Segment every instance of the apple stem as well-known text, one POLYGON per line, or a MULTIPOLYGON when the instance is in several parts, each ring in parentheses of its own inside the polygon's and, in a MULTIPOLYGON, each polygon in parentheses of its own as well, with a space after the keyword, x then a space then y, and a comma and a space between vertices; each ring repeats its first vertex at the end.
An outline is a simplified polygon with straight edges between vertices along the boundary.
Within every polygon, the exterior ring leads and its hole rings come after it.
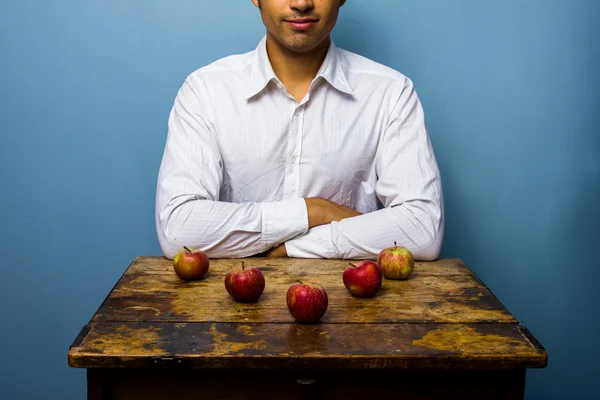
POLYGON ((242 262, 242 269, 243 271, 245 267, 244 262, 243 260, 242 262))
POLYGON ((397 247, 397 244, 394 240, 394 247, 397 247))
POLYGON ((187 246, 183 246, 185 247, 183 248, 189 252, 191 252, 191 251, 187 246))
POLYGON ((304 283, 302 282, 301 281, 297 279, 296 282, 302 284, 304 283))
POLYGON ((348 264, 354 268, 358 267, 352 263, 350 263, 348 264))

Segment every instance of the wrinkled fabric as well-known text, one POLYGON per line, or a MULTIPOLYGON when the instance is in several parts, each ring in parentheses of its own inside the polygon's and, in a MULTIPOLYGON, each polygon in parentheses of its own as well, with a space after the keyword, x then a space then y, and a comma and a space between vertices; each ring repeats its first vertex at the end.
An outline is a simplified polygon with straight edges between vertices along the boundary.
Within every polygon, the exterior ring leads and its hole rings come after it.
POLYGON ((412 81, 397 71, 337 47, 332 41, 326 57, 305 98, 298 104, 272 72, 264 37, 254 51, 221 59, 188 75, 178 93, 169 118, 167 139, 158 178, 156 202, 156 223, 159 241, 164 254, 171 259, 182 246, 201 248, 211 257, 244 257, 258 254, 285 242, 290 257, 353 258, 375 258, 381 249, 392 246, 394 241, 410 249, 417 259, 433 259, 438 256, 442 241, 444 224, 442 187, 438 167, 425 125, 423 111, 412 81), (305 198, 321 197, 360 211, 363 215, 309 229, 305 198))

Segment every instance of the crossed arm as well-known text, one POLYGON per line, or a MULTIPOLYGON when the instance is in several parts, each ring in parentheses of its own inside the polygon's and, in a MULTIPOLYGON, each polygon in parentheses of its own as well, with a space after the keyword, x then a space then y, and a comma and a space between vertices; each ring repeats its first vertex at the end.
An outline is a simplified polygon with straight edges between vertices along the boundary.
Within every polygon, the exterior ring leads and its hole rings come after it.
POLYGON ((160 245, 166 257, 171 258, 183 245, 204 249, 211 258, 232 258, 253 256, 259 254, 308 258, 375 259, 382 248, 389 247, 395 241, 411 250, 416 259, 433 260, 439 256, 444 230, 444 218, 441 179, 430 141, 424 125, 424 118, 420 103, 410 81, 397 100, 383 134, 374 165, 378 179, 374 189, 384 208, 364 214, 322 198, 292 199, 262 203, 231 203, 219 201, 222 163, 216 142, 202 113, 203 106, 189 85, 184 84, 177 97, 169 121, 169 133, 159 174, 156 203, 156 225, 160 245))
MULTIPOLYGON (((342 219, 349 218, 361 215, 361 213, 353 209, 322 198, 308 198, 305 199, 307 210, 309 229, 317 226, 330 224, 335 221, 341 221, 342 219)), ((288 255, 284 242, 278 246, 271 249, 261 255, 268 257, 287 257, 288 255)))

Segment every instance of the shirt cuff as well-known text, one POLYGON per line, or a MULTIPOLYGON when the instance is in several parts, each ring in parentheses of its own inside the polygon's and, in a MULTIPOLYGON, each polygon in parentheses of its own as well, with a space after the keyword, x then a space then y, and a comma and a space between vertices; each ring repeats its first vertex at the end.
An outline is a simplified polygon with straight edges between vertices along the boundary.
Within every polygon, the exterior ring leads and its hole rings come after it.
POLYGON ((274 202, 270 202, 260 203, 262 218, 262 239, 267 248, 275 247, 291 238, 308 232, 308 214, 305 200, 301 198, 296 199, 290 199, 274 202))
POLYGON ((327 225, 321 225, 310 229, 306 234, 287 241, 285 245, 288 257, 299 258, 323 258, 332 259, 339 258, 339 253, 333 242, 333 231, 336 225, 332 223, 327 225))

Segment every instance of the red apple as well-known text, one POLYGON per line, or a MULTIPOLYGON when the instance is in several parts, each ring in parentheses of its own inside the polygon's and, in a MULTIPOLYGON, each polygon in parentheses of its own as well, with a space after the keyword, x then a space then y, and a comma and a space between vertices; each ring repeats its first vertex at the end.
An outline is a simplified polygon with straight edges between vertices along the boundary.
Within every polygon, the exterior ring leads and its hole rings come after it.
POLYGON ((257 301, 263 293, 265 286, 265 280, 263 274, 258 268, 250 266, 245 266, 243 261, 240 270, 235 271, 229 271, 226 275, 224 281, 225 287, 227 291, 236 301, 245 303, 257 301))
POLYGON ((369 260, 364 260, 358 263, 349 263, 349 266, 344 270, 343 279, 344 284, 351 294, 357 297, 374 297, 380 289, 382 282, 382 275, 378 265, 374 262, 369 260))
POLYGON ((201 250, 185 247, 182 250, 178 251, 173 259, 173 265, 176 273, 182 280, 198 280, 205 276, 208 271, 209 265, 209 259, 206 253, 201 250))
POLYGON ((378 264, 384 277, 388 279, 407 279, 413 271, 414 267, 414 258, 411 252, 407 248, 399 246, 398 247, 394 241, 394 247, 383 249, 378 256, 378 264))
POLYGON ((299 281, 291 285, 287 292, 286 298, 289 311, 296 321, 306 323, 313 323, 319 321, 326 311, 328 304, 328 297, 324 288, 316 283, 303 283, 299 281))

